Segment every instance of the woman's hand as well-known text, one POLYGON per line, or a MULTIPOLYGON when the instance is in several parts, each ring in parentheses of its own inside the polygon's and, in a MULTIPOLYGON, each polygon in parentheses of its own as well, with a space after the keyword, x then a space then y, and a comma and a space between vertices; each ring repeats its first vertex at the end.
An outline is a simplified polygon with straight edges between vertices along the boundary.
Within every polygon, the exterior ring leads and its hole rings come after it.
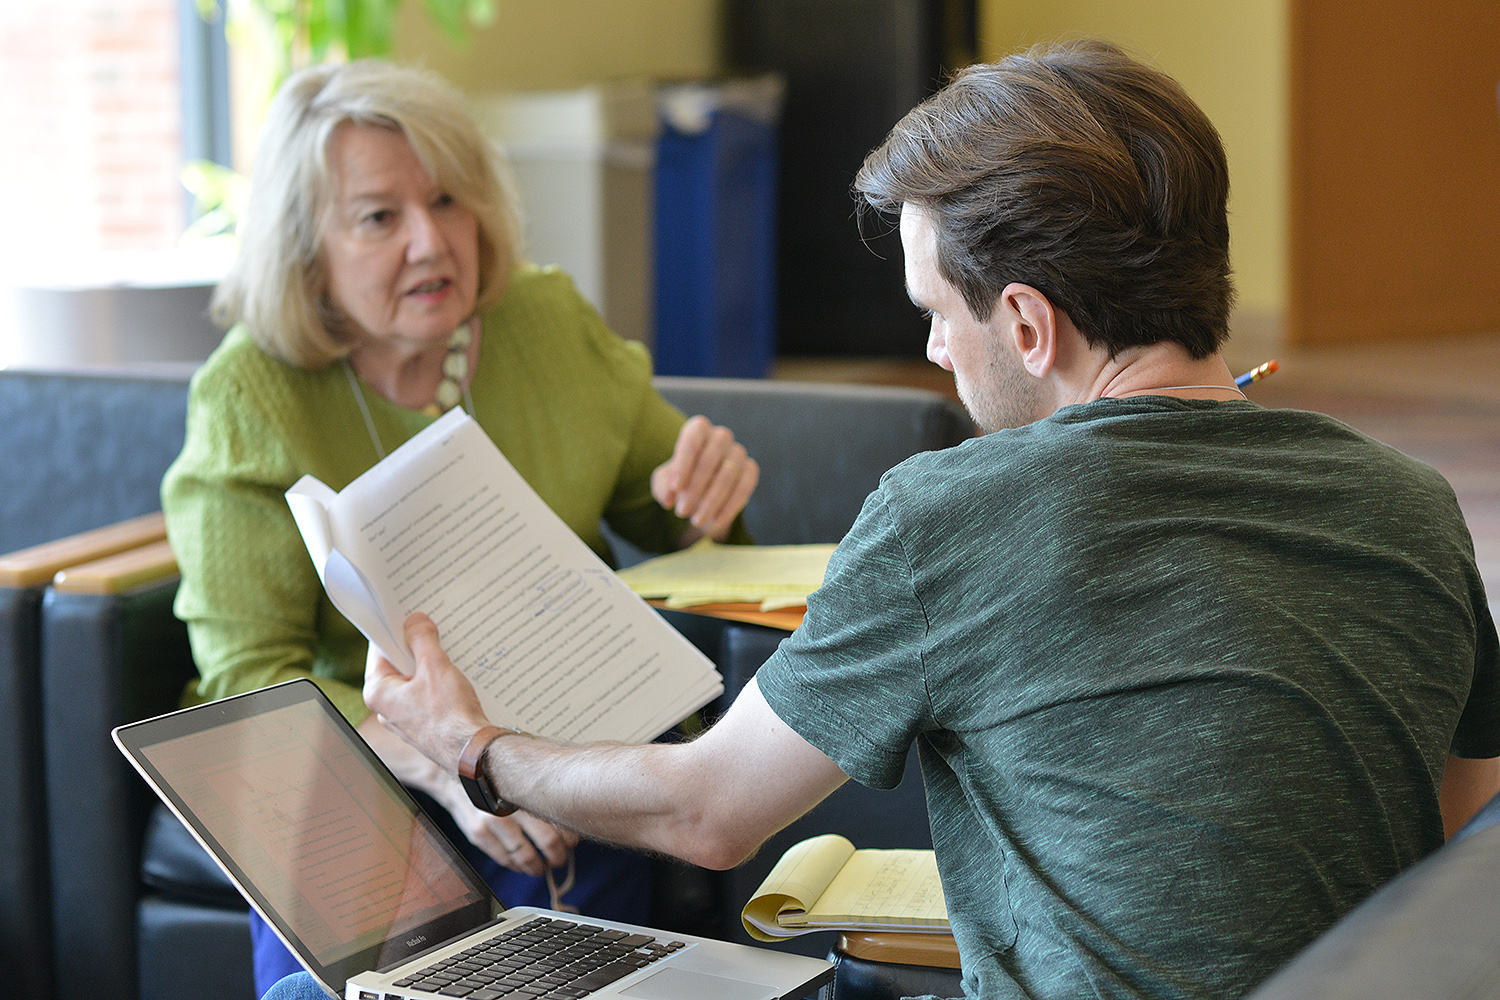
POLYGON ((503 817, 484 812, 473 806, 455 776, 443 780, 444 787, 424 789, 448 810, 463 833, 470 841, 504 867, 538 877, 544 875, 547 867, 566 865, 568 850, 577 844, 577 836, 522 811, 503 817))
POLYGON ((678 540, 679 547, 684 547, 705 536, 721 541, 727 538, 731 525, 748 501, 758 482, 759 468, 728 428, 715 425, 702 416, 694 416, 683 425, 671 459, 654 469, 651 479, 652 496, 665 508, 688 520, 690 525, 678 540))
POLYGON ((536 876, 544 875, 546 865, 556 867, 566 863, 568 849, 577 843, 577 837, 521 811, 502 818, 483 812, 471 803, 454 773, 444 771, 380 722, 373 713, 357 729, 402 783, 425 792, 450 812, 459 828, 470 841, 504 867, 536 876))

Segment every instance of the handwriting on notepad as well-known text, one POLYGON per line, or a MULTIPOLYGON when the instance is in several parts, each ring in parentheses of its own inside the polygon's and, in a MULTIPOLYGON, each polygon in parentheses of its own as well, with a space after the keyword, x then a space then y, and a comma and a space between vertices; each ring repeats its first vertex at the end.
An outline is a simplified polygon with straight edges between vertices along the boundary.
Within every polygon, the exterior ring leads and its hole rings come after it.
POLYGON ((759 940, 768 941, 822 929, 861 930, 898 929, 910 931, 948 932, 950 925, 934 854, 931 850, 856 850, 845 837, 827 834, 800 842, 787 850, 741 912, 746 931, 759 940))
POLYGON ((808 909, 804 919, 810 925, 826 925, 832 923, 872 922, 885 925, 947 923, 947 913, 933 853, 929 851, 905 850, 855 850, 825 890, 808 909))
POLYGON ((920 917, 943 917, 946 913, 945 903, 940 884, 925 878, 926 870, 918 861, 905 852, 893 852, 887 855, 874 875, 864 887, 849 908, 854 913, 878 915, 892 911, 891 901, 900 899, 901 905, 893 909, 900 911, 891 919, 908 919, 920 917))

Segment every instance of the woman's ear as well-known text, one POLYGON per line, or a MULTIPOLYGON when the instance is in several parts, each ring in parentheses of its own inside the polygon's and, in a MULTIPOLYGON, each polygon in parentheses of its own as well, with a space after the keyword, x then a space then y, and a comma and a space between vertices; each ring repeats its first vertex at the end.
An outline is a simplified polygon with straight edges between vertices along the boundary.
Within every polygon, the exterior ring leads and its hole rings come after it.
POLYGON ((1059 328, 1057 312, 1048 298, 1035 287, 1019 283, 1010 283, 1001 292, 999 314, 1003 324, 1000 335, 1008 339, 1030 375, 1042 379, 1051 372, 1057 360, 1059 328))

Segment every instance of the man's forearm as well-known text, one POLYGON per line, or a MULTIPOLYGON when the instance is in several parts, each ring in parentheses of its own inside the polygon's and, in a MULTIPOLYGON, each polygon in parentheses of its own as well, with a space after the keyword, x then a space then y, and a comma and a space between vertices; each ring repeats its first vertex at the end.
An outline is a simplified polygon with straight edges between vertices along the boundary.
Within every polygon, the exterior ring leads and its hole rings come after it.
POLYGON ((765 839, 814 806, 847 779, 834 763, 785 725, 766 703, 753 679, 723 718, 696 741, 675 744, 567 746, 527 737, 506 736, 492 742, 483 760, 495 792, 524 809, 583 834, 632 847, 669 854, 708 868, 731 868, 753 853, 765 839))
MULTIPOLYGON (((831 759, 790 728, 770 709, 753 678, 722 719, 696 741, 675 744, 571 746, 520 735, 503 736, 492 741, 482 759, 486 780, 496 795, 534 815, 592 837, 676 856, 706 867, 727 868, 746 858, 766 838, 811 808, 847 779, 831 759)), ((416 672, 405 677, 374 651, 368 663, 364 696, 372 710, 444 771, 456 775, 461 753, 474 735, 489 725, 473 687, 440 648, 435 626, 423 615, 411 615, 406 624, 407 640, 417 662, 416 672)))
POLYGON ((606 745, 579 747, 558 744, 528 736, 500 738, 491 743, 482 760, 486 778, 500 796, 530 812, 589 837, 639 849, 667 854, 710 868, 730 868, 754 851, 760 841, 746 842, 744 825, 733 831, 716 822, 726 803, 697 802, 701 787, 683 777, 686 770, 681 746, 651 744, 642 746, 606 745))

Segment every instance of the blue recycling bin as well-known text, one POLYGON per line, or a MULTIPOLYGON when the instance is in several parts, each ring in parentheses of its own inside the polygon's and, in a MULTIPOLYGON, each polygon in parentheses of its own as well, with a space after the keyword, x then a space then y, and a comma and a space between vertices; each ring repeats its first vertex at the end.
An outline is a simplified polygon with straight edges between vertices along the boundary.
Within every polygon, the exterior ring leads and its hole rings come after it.
POLYGON ((665 87, 658 93, 662 120, 655 175, 655 367, 658 374, 758 378, 767 375, 776 351, 775 231, 779 125, 782 82, 772 76, 735 83, 665 87))

